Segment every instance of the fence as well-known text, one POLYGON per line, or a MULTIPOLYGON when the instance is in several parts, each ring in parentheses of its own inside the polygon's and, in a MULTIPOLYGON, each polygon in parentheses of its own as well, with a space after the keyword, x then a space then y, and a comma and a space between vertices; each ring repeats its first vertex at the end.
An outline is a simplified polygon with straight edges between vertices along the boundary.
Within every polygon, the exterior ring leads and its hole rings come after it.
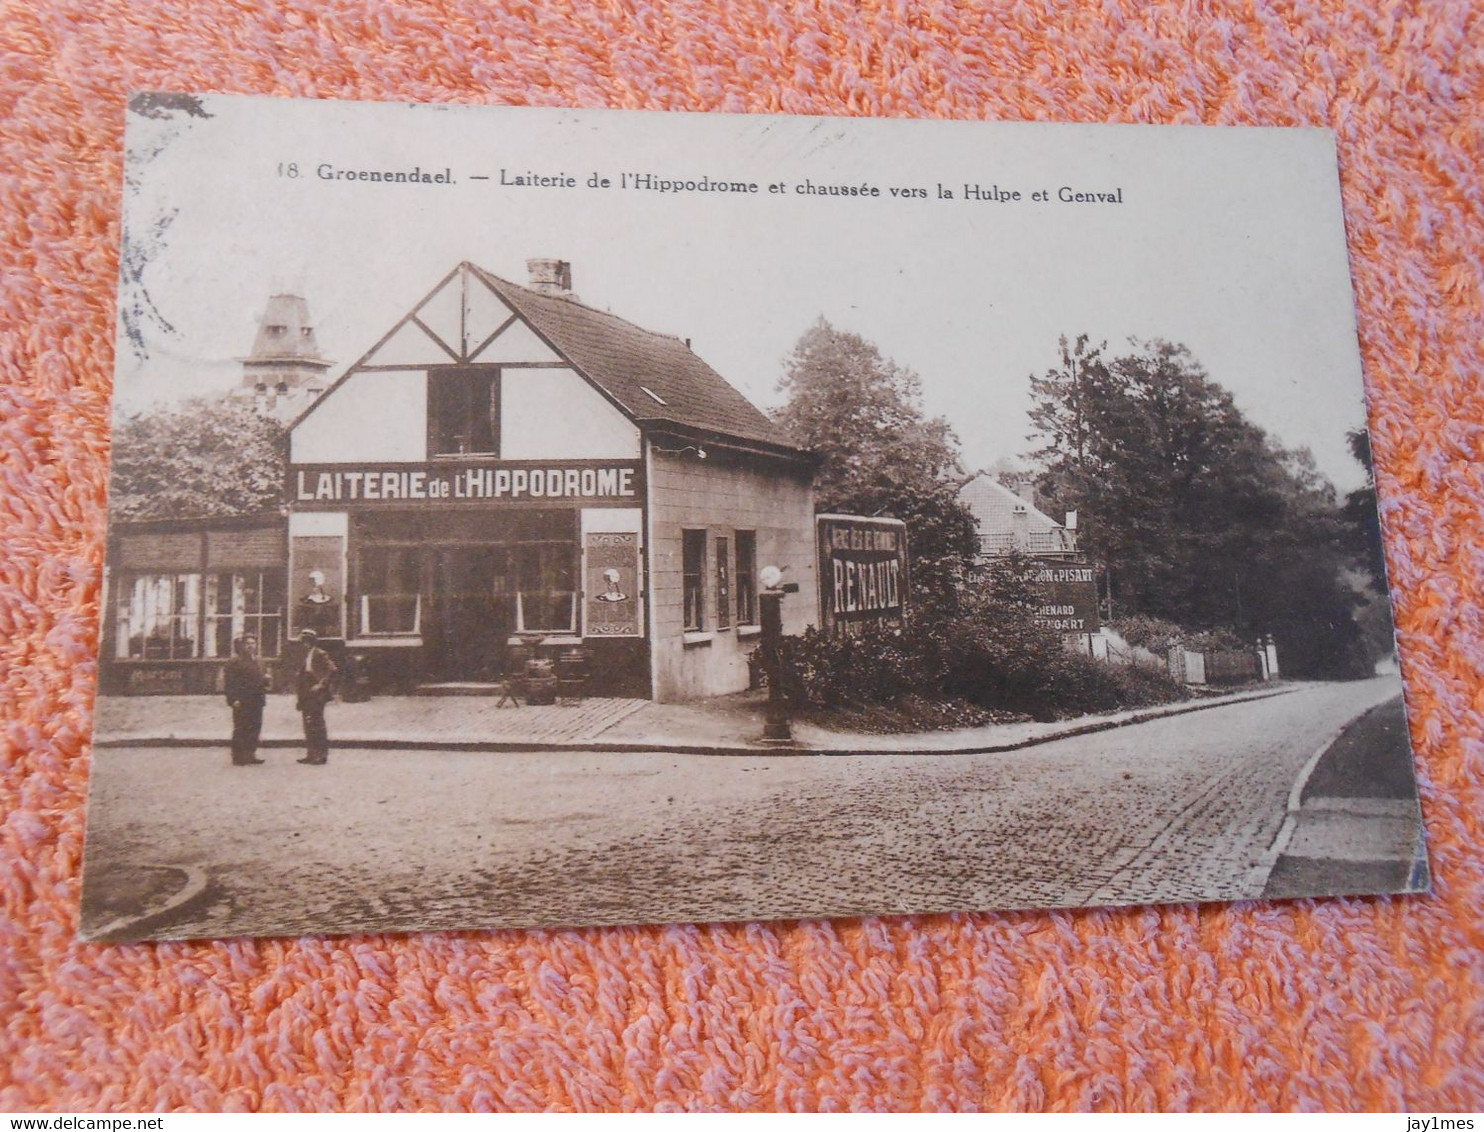
POLYGON ((993 532, 980 535, 981 553, 987 557, 1004 556, 1016 551, 1032 555, 1066 555, 1074 553, 1076 549, 1075 539, 1072 534, 1063 530, 1047 531, 1027 531, 993 532))
POLYGON ((1269 678, 1262 654, 1256 650, 1250 651, 1225 650, 1205 652, 1194 652, 1177 645, 1169 649, 1168 664, 1171 677, 1181 683, 1230 685, 1264 680, 1269 678))
MULTIPOLYGON (((1133 667, 1163 670, 1167 668, 1167 660, 1145 648, 1128 644, 1114 634, 1104 634, 1103 656, 1099 659, 1106 659, 1109 663, 1133 667)), ((1092 655, 1098 655, 1096 651, 1092 655)))
POLYGON ((1259 653, 1255 651, 1226 651, 1207 653, 1205 659, 1206 676, 1210 684, 1234 684, 1258 681, 1264 679, 1263 666, 1259 653))
POLYGON ((1176 681, 1187 684, 1231 685, 1272 680, 1278 677, 1277 649, 1271 637, 1259 641, 1253 649, 1194 651, 1177 644, 1170 646, 1163 655, 1141 646, 1131 644, 1107 626, 1099 634, 1073 634, 1064 638, 1068 648, 1112 664, 1166 671, 1176 681))

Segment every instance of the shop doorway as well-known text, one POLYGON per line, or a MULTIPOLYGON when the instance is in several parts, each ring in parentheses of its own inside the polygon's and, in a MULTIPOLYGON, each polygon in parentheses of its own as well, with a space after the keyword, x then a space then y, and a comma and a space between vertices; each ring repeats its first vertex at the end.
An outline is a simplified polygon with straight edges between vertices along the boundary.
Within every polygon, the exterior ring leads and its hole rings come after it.
POLYGON ((432 549, 431 617, 427 626, 428 674, 434 681, 492 681, 500 675, 507 642, 515 628, 506 578, 506 556, 498 546, 442 546, 432 549))
POLYGON ((353 600, 362 637, 398 638, 420 646, 415 681, 432 683, 490 683, 502 676, 512 636, 534 641, 573 635, 579 631, 578 524, 576 510, 493 509, 489 511, 376 513, 358 517, 353 533, 356 591, 353 600))

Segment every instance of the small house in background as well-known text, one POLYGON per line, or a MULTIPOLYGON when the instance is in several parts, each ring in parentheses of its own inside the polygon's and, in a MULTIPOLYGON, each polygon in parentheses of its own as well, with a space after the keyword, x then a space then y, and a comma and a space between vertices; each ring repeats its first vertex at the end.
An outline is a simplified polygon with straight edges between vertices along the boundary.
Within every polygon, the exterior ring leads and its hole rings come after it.
POLYGON ((965 483, 959 490, 958 499, 971 512, 978 523, 981 556, 989 558, 1018 553, 1038 557, 1073 557, 1078 552, 1074 513, 1069 513, 1068 523, 1060 523, 1034 507, 1028 485, 1021 494, 1005 486, 989 473, 980 473, 965 483))
POLYGON ((1029 485, 1022 494, 1008 488, 988 473, 981 473, 960 487, 959 499, 978 521, 981 561, 1019 555, 1026 561, 1026 576, 1041 597, 1036 621, 1046 629, 1060 633, 1068 647, 1100 657, 1107 656, 1107 640, 1101 629, 1097 568, 1078 553, 1074 511, 1067 515, 1067 523, 1059 523, 1033 506, 1029 485))

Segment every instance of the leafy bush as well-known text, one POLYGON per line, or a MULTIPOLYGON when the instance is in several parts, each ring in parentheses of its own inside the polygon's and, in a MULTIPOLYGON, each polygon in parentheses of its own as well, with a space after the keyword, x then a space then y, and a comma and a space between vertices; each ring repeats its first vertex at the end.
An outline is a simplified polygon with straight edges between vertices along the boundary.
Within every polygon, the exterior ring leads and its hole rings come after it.
POLYGON ((1109 622, 1109 627, 1115 630, 1131 645, 1142 647, 1163 656, 1176 643, 1194 652, 1245 651, 1252 646, 1230 628, 1222 627, 1201 631, 1191 630, 1169 620, 1146 614, 1139 614, 1109 622))
POLYGON ((1034 624, 1034 595, 1025 584, 1018 562, 995 566, 961 588, 952 601, 917 610, 901 630, 872 628, 854 636, 830 636, 816 630, 785 640, 786 692, 793 701, 828 709, 877 706, 916 699, 947 703, 966 703, 987 712, 1028 715, 1040 721, 1141 706, 1183 698, 1185 691, 1164 673, 1108 664, 1065 650, 1060 635, 1034 624))

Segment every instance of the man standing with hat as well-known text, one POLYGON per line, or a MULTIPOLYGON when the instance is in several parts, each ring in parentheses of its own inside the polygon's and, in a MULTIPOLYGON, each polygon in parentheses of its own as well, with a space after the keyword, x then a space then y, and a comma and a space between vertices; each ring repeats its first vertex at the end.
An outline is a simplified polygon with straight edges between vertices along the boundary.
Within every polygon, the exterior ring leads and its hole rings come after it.
POLYGON ((232 764, 237 766, 260 765, 265 761, 255 756, 259 741, 269 680, 257 658, 258 642, 253 635, 244 635, 233 642, 234 657, 226 664, 224 679, 225 696, 233 714, 233 731, 231 743, 232 764))
POLYGON ((328 760, 328 737, 324 713, 326 705, 332 697, 332 685, 337 667, 326 651, 317 646, 318 636, 314 630, 306 628, 301 631, 300 639, 305 651, 296 682, 297 697, 296 708, 302 713, 306 745, 306 757, 297 761, 307 765, 324 765, 328 760))

